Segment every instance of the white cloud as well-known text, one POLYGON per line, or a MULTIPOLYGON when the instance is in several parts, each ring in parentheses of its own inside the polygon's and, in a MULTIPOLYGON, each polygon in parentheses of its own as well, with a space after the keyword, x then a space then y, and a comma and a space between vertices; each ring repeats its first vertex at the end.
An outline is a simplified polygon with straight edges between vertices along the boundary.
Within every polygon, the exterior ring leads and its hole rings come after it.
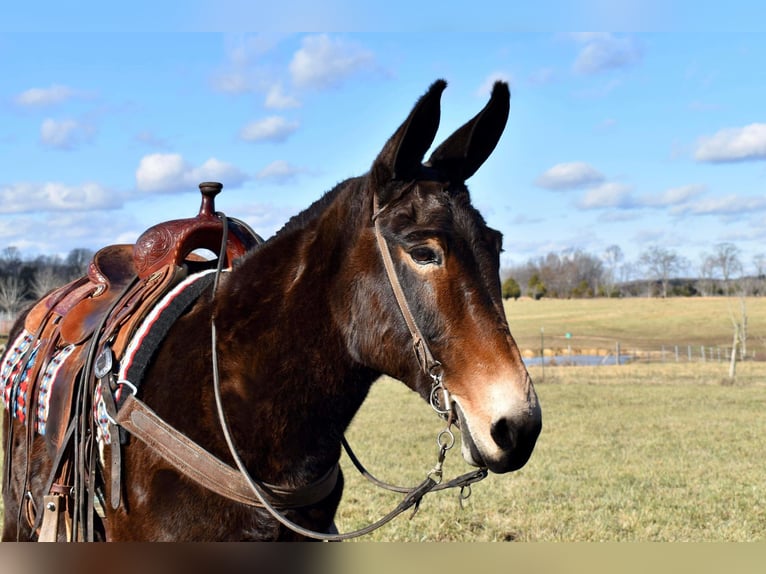
POLYGON ((219 73, 213 77, 211 81, 214 89, 228 94, 241 95, 253 91, 245 74, 239 71, 219 73))
POLYGON ((295 85, 301 88, 310 88, 321 89, 339 86, 348 77, 358 72, 370 69, 374 64, 374 57, 372 53, 357 45, 337 38, 334 39, 325 34, 308 36, 302 41, 302 46, 294 55, 289 67, 292 79, 295 85))
POLYGON ((725 216, 749 214, 753 212, 766 210, 766 197, 745 197, 734 194, 724 196, 702 199, 695 202, 691 202, 680 205, 672 209, 671 213, 678 215, 686 214, 697 215, 718 215, 725 216))
POLYGON ((279 184, 283 184, 294 179, 298 175, 306 172, 305 168, 301 168, 290 164, 284 160, 276 160, 265 167, 256 174, 256 178, 260 180, 269 180, 279 184))
POLYGON ((271 86, 267 92, 264 104, 267 109, 284 109, 300 107, 301 103, 297 98, 285 94, 281 84, 278 83, 271 86))
POLYGON ((766 159, 766 123, 754 123, 740 128, 729 128, 720 130, 712 136, 700 138, 694 156, 697 161, 710 162, 729 162, 766 159))
POLYGON ((201 181, 219 181, 228 186, 237 186, 248 179, 247 175, 231 164, 213 158, 209 159, 199 167, 192 166, 186 162, 180 154, 164 154, 159 153, 147 155, 142 158, 136 171, 136 186, 138 190, 145 192, 155 192, 159 193, 189 190, 195 188, 201 181))
POLYGON ((145 156, 141 159, 136 172, 136 183, 139 190, 148 192, 173 190, 183 186, 184 173, 189 169, 181 154, 162 154, 158 153, 145 156))
POLYGON ((555 190, 573 189, 580 188, 600 183, 604 180, 604 176, 594 168, 588 164, 583 162, 558 163, 546 171, 535 180, 535 184, 540 187, 555 190))
POLYGON ((684 185, 680 187, 673 187, 663 192, 659 199, 660 205, 676 205, 689 200, 705 191, 705 185, 693 184, 691 185, 684 185))
POLYGON ((56 182, 45 182, 41 183, 27 182, 21 182, 0 187, 0 213, 38 213, 46 211, 87 211, 118 207, 122 204, 118 193, 109 190, 99 184, 90 182, 74 186, 56 182))
POLYGON ((605 182, 595 187, 588 190, 579 203, 579 207, 586 209, 592 209, 612 207, 625 208, 632 206, 634 203, 632 196, 630 187, 617 182, 605 182))
POLYGON ((239 137, 246 141, 260 141, 283 142, 300 126, 297 122, 291 122, 280 116, 271 116, 261 120, 255 121, 248 124, 240 131, 239 137))
POLYGON ((40 131, 40 140, 43 145, 50 147, 61 149, 71 149, 81 143, 91 140, 95 131, 93 127, 72 119, 58 120, 48 118, 43 121, 40 131))
POLYGON ((216 181, 224 183, 228 187, 235 187, 240 185, 248 179, 246 175, 233 165, 219 160, 215 158, 210 158, 199 167, 190 170, 184 174, 184 181, 191 186, 197 186, 200 182, 207 181, 216 181))
POLYGON ((47 88, 32 88, 25 91, 16 96, 15 101, 18 105, 27 106, 46 106, 62 102, 70 98, 75 95, 75 91, 67 86, 54 84, 47 88))
POLYGON ((573 35, 574 39, 580 43, 582 47, 573 66, 574 71, 579 74, 594 74, 606 71, 630 66, 639 62, 642 56, 642 50, 637 41, 629 37, 619 37, 609 33, 583 33, 573 35))
POLYGON ((686 202, 702 193, 706 190, 705 186, 697 184, 682 186, 668 189, 657 197, 651 197, 643 201, 644 204, 658 206, 669 206, 681 204, 686 202))

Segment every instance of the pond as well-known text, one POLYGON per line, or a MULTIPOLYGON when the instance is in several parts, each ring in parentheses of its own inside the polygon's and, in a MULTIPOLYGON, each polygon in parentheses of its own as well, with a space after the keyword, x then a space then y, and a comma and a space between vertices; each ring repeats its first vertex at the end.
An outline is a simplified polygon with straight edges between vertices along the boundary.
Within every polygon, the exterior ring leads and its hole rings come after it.
MULTIPOLYGON (((544 365, 549 366, 589 366, 612 365, 616 365, 616 359, 615 355, 609 355, 605 356, 597 355, 554 355, 554 356, 544 356, 544 365)), ((530 366, 539 366, 543 363, 540 357, 524 358, 525 365, 530 366)), ((634 359, 633 355, 620 355, 620 364, 625 364, 634 359)))

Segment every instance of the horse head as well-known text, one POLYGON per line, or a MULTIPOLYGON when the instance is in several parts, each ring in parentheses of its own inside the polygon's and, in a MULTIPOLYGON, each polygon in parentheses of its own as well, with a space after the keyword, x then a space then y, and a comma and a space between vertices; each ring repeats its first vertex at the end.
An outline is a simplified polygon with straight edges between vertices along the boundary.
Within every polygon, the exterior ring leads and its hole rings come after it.
POLYGON ((509 328, 502 303, 499 271, 502 234, 489 227, 471 203, 466 182, 492 153, 505 127, 509 111, 510 94, 507 84, 498 81, 485 108, 438 146, 425 163, 423 157, 433 142, 440 120, 440 96, 447 83, 439 81, 432 85, 376 158, 363 186, 371 217, 367 230, 367 248, 358 252, 359 263, 354 281, 358 286, 347 333, 352 353, 359 361, 401 380, 429 401, 433 382, 420 350, 412 353, 413 333, 401 311, 397 311, 396 297, 373 239, 376 225, 390 254, 395 274, 419 335, 436 363, 453 407, 462 436, 462 454, 467 462, 501 474, 521 468, 530 456, 541 428, 541 411, 534 388, 509 328))

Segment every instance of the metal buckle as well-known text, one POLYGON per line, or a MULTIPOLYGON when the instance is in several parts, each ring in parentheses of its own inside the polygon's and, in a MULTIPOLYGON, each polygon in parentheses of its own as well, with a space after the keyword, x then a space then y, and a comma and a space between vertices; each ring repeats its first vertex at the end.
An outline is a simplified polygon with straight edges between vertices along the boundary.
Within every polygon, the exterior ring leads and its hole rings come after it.
POLYGON ((105 346, 99 354, 94 363, 94 374, 99 380, 111 372, 113 365, 113 355, 109 346, 105 346))

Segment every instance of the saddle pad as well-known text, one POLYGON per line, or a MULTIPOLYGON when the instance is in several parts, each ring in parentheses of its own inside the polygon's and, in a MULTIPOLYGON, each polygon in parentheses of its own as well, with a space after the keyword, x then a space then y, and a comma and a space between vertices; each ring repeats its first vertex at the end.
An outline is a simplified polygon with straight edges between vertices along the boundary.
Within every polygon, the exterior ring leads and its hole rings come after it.
MULTIPOLYGON (((121 360, 117 383, 118 387, 114 395, 115 402, 119 408, 124 401, 123 391, 126 386, 131 387, 134 392, 142 382, 144 372, 148 367, 157 349, 173 324, 200 296, 212 283, 215 271, 211 269, 191 275, 179 283, 160 300, 145 317, 130 341, 121 360)), ((110 424, 102 394, 102 384, 100 380, 96 384, 93 399, 93 415, 97 423, 97 437, 100 445, 111 443, 110 424)))
POLYGON ((23 330, 9 347, 0 366, 0 384, 4 405, 12 414, 16 418, 23 422, 27 415, 29 383, 29 374, 35 364, 41 341, 35 339, 35 335, 25 330, 23 330))
POLYGON ((57 385, 62 369, 78 347, 70 344, 54 353, 40 374, 36 403, 30 395, 32 387, 29 375, 40 357, 41 340, 36 340, 33 334, 23 330, 9 349, 0 366, 0 388, 4 405, 15 418, 24 423, 30 415, 30 409, 34 408, 34 416, 30 419, 34 421, 35 429, 40 435, 45 435, 51 411, 50 406, 61 384, 57 385))

